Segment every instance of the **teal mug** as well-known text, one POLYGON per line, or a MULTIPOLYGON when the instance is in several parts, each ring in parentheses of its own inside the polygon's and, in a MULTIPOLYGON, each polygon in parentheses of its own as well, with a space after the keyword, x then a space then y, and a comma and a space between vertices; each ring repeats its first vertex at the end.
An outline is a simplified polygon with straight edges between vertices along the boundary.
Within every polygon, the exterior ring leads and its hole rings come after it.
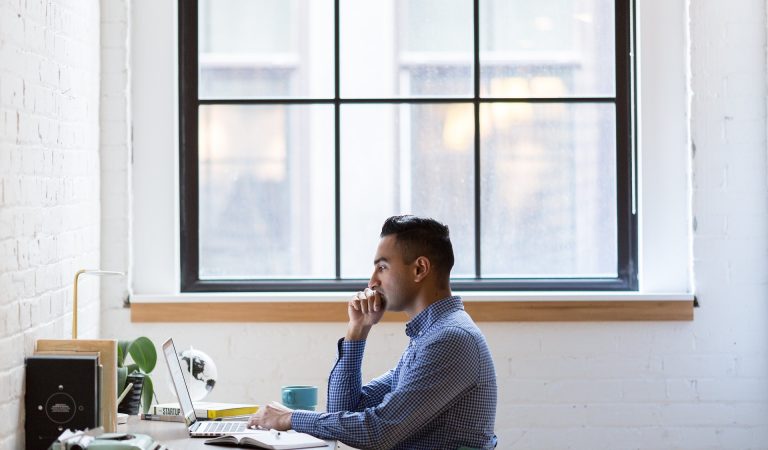
POLYGON ((317 386, 312 386, 293 385, 291 386, 282 386, 282 403, 287 407, 291 409, 309 410, 314 411, 317 405, 317 386))

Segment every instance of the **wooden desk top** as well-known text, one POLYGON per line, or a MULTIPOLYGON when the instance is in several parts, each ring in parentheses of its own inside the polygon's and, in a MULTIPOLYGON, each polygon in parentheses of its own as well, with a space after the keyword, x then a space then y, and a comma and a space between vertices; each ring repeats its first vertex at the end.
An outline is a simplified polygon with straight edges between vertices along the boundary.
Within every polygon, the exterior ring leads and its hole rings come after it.
MULTIPOLYGON (((170 422, 141 420, 136 416, 130 416, 127 424, 118 425, 117 431, 143 434, 147 434, 167 447, 172 450, 187 450, 198 449, 213 450, 225 448, 221 446, 205 445, 205 438, 190 438, 185 424, 178 422, 170 422)), ((336 441, 326 440, 328 446, 324 448, 320 447, 317 449, 330 450, 336 450, 336 441)))

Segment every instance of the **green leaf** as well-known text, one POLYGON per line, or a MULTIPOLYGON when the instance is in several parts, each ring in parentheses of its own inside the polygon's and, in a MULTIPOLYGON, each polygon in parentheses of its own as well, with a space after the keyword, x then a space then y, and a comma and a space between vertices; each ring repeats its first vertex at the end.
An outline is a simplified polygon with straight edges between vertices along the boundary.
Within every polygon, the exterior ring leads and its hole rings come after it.
POLYGON ((118 343, 118 350, 117 367, 123 367, 125 362, 125 358, 126 358, 128 354, 127 349, 131 342, 132 341, 120 340, 118 343))
POLYGON ((127 370, 127 374, 131 374, 139 371, 139 367, 137 364, 133 363, 132 363, 125 366, 127 370))
POLYGON ((150 373, 155 367, 157 360, 157 354, 153 343, 147 337, 139 337, 130 344, 128 351, 134 361, 144 373, 150 373))
POLYGON ((153 398, 154 389, 153 388, 153 383, 151 379, 148 375, 144 375, 144 380, 142 392, 142 407, 145 414, 149 411, 153 398))
POLYGON ((118 397, 125 388, 127 377, 127 367, 118 367, 117 372, 117 385, 118 387, 117 392, 118 397))

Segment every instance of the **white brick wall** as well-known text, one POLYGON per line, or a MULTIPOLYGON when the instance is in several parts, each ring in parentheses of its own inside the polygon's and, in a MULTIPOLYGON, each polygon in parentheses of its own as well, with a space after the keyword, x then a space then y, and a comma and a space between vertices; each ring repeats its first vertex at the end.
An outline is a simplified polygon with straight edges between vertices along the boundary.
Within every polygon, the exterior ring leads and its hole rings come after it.
POLYGON ((129 64, 130 50, 128 31, 130 27, 130 0, 101 0, 101 112, 100 116, 101 166, 101 179, 108 182, 101 183, 101 262, 103 269, 125 272, 125 278, 102 279, 101 287, 102 308, 120 308, 127 297, 131 278, 130 267, 131 260, 129 243, 132 236, 130 216, 131 202, 131 147, 130 68, 129 64))
MULTIPOLYGON (((766 150, 766 2, 750 0, 739 2, 690 2, 691 138, 696 147, 693 158, 694 272, 696 291, 702 305, 692 323, 482 323, 495 357, 500 390, 497 426, 501 448, 722 449, 768 448, 768 182, 766 150)), ((94 2, 0 2, 0 271, 0 417, 15 417, 21 413, 22 362, 36 336, 68 336, 71 275, 77 267, 99 263, 99 224, 104 229, 101 250, 104 267, 119 269, 130 267, 130 81, 126 41, 130 3, 102 1, 101 18, 94 2), (98 166, 96 140, 99 19, 102 27, 101 110, 102 180, 103 214, 97 218, 98 166)), ((219 365, 219 382, 212 399, 264 401, 277 398, 281 383, 317 383, 324 391, 326 371, 331 367, 335 341, 343 332, 343 324, 218 324, 198 326, 179 324, 130 325, 127 311, 119 307, 126 284, 103 282, 102 337, 126 337, 144 333, 157 341, 173 335, 181 348, 193 345, 211 354, 219 365)), ((406 343, 401 324, 381 324, 373 334, 367 352, 364 377, 374 377, 394 364, 406 343)), ((85 300, 81 334, 95 334, 99 324, 94 281, 84 283, 85 300)), ((20 423, 0 423, 0 447, 21 448, 20 423)), ((161 364, 156 375, 160 401, 170 401, 161 364)))
MULTIPOLYGON (((23 401, 24 357, 32 353, 37 338, 66 338, 71 334, 72 280, 77 268, 98 267, 100 226, 98 133, 99 29, 98 3, 91 1, 0 0, 0 418, 0 448, 23 448, 23 401)), ((100 310, 97 281, 82 279, 80 289, 80 336, 93 337, 98 335, 100 310)))
MULTIPOLYGON (((766 2, 752 0, 743 2, 687 1, 689 24, 680 24, 680 32, 687 35, 690 59, 690 138, 696 149, 679 148, 679 152, 692 153, 693 272, 700 305, 692 323, 481 323, 495 357, 499 387, 499 402, 496 428, 502 449, 568 448, 573 449, 768 449, 768 223, 768 172, 766 153, 766 2)), ((278 398, 281 383, 318 383, 324 396, 326 374, 334 357, 334 342, 343 332, 343 324, 220 324, 198 325, 172 324, 129 324, 127 311, 114 307, 104 309, 103 334, 120 337, 146 334, 158 343, 172 335, 181 349, 192 345, 211 354, 219 365, 219 383, 211 396, 213 400, 262 402, 278 398)), ((392 366, 407 343, 400 324, 381 324, 371 336, 364 365, 364 378, 372 378, 392 366)), ((162 402, 171 400, 163 367, 159 367, 156 384, 162 402)), ((646 33, 653 33, 653 24, 647 24, 646 33)))

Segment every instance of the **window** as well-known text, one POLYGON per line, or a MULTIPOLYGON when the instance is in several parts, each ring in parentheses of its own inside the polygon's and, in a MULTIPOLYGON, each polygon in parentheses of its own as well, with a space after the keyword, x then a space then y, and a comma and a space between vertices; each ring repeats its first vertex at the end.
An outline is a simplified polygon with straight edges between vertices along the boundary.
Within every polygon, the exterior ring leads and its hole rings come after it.
POLYGON ((637 290, 637 246, 634 192, 631 39, 631 1, 587 0, 201 0, 179 2, 180 33, 181 291, 288 291, 356 289, 369 278, 380 226, 390 214, 411 213, 432 216, 450 226, 457 259, 452 281, 456 290, 637 290))

